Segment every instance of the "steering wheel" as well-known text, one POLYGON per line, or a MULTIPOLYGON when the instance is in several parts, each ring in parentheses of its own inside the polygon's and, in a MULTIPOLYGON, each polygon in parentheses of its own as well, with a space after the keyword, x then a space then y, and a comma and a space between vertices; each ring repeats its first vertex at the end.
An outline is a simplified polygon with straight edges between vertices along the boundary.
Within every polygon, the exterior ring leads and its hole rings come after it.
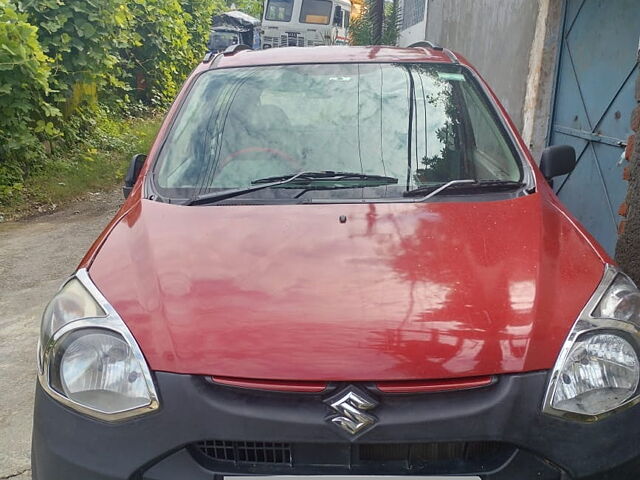
POLYGON ((277 149, 264 147, 250 147, 238 150, 230 154, 222 160, 219 166, 219 171, 223 170, 232 159, 242 159, 240 157, 250 154, 264 152, 269 153, 282 159, 290 166, 293 171, 299 170, 301 166, 299 160, 293 158, 285 152, 277 149))

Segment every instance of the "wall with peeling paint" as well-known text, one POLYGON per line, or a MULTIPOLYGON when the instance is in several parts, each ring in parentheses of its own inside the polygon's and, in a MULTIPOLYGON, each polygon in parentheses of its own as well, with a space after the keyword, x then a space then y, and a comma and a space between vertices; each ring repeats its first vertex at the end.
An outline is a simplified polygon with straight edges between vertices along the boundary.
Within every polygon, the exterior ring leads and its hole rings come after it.
POLYGON ((549 144, 550 120, 555 90, 556 67, 561 43, 563 12, 563 0, 538 0, 539 7, 535 33, 530 55, 529 69, 526 93, 523 108, 523 122, 522 135, 526 143, 530 146, 534 159, 539 160, 544 149, 549 144))
POLYGON ((629 139, 627 148, 625 152, 625 157, 628 163, 625 169, 625 176, 629 182, 629 186, 626 201, 622 204, 618 213, 625 218, 620 225, 618 242, 616 249, 616 259, 625 272, 629 274, 639 286, 640 284, 640 75, 636 78, 635 97, 637 104, 631 119, 631 128, 635 133, 629 139))

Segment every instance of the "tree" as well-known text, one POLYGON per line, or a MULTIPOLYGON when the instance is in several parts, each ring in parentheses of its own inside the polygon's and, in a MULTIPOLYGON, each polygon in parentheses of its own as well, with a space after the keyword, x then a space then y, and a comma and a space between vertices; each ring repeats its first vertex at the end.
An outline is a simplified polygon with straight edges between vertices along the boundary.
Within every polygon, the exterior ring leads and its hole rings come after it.
POLYGON ((260 0, 227 0, 227 5, 230 10, 234 8, 245 13, 254 17, 258 19, 262 19, 264 1, 260 0))
POLYGON ((183 10, 190 15, 186 25, 191 37, 190 44, 191 49, 197 57, 203 56, 206 51, 212 24, 212 20, 213 16, 226 10, 227 6, 224 0, 186 0, 182 2, 183 10))
POLYGON ((199 53, 192 50, 191 38, 187 25, 193 22, 191 15, 184 11, 179 0, 138 0, 131 4, 134 29, 132 45, 122 53, 128 63, 127 68, 132 74, 131 86, 136 93, 137 98, 153 105, 168 105, 176 95, 181 84, 198 60, 199 53))
POLYGON ((38 27, 39 41, 45 53, 53 59, 52 85, 61 97, 56 100, 66 103, 67 113, 72 113, 78 105, 87 99, 91 102, 97 102, 97 91, 112 87, 120 87, 124 85, 121 59, 117 51, 129 45, 132 35, 130 24, 132 17, 126 0, 66 0, 62 2, 58 0, 32 0, 21 3, 21 8, 27 13, 30 23, 38 27))
POLYGON ((384 12, 382 16, 376 8, 381 8, 378 4, 378 0, 366 0, 363 7, 361 16, 355 19, 351 22, 350 31, 351 45, 396 45, 402 18, 401 10, 399 6, 398 1, 382 3, 384 7, 384 12))
POLYGON ((21 188, 23 179, 40 158, 42 153, 42 140, 56 133, 52 119, 59 115, 59 111, 45 100, 50 91, 49 84, 52 60, 47 57, 38 41, 37 28, 27 22, 27 16, 17 12, 12 5, 0 0, 0 189, 0 197, 11 194, 12 190, 21 188))

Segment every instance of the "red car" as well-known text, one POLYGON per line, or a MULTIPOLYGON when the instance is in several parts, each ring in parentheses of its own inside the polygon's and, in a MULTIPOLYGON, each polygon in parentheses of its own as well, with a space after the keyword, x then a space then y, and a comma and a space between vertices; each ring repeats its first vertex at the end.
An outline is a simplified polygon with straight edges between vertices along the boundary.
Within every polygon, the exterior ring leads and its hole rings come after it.
POLYGON ((544 152, 539 169, 496 97, 463 57, 427 43, 408 48, 360 47, 281 48, 257 52, 240 45, 206 58, 190 77, 170 111, 149 156, 135 156, 125 183, 127 201, 44 312, 41 334, 33 438, 34 480, 211 480, 226 475, 455 475, 486 479, 638 479, 640 474, 640 452, 636 443, 639 421, 640 292, 565 209, 548 186, 554 177, 570 173, 576 161, 571 147, 551 147, 544 152))

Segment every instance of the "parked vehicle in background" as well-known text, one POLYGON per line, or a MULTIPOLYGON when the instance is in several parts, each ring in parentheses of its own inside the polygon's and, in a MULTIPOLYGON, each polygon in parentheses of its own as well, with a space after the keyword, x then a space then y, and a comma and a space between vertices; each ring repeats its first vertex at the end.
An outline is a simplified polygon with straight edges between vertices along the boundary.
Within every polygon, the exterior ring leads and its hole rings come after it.
POLYGON ((351 2, 347 0, 265 0, 264 10, 262 22, 262 31, 261 40, 263 49, 293 46, 301 47, 327 45, 346 45, 348 41, 348 33, 351 11, 351 2))
POLYGON ((259 34, 259 30, 260 20, 240 11, 232 11, 213 16, 212 29, 209 42, 209 49, 211 52, 218 53, 233 45, 242 44, 258 49, 260 45, 259 34))

